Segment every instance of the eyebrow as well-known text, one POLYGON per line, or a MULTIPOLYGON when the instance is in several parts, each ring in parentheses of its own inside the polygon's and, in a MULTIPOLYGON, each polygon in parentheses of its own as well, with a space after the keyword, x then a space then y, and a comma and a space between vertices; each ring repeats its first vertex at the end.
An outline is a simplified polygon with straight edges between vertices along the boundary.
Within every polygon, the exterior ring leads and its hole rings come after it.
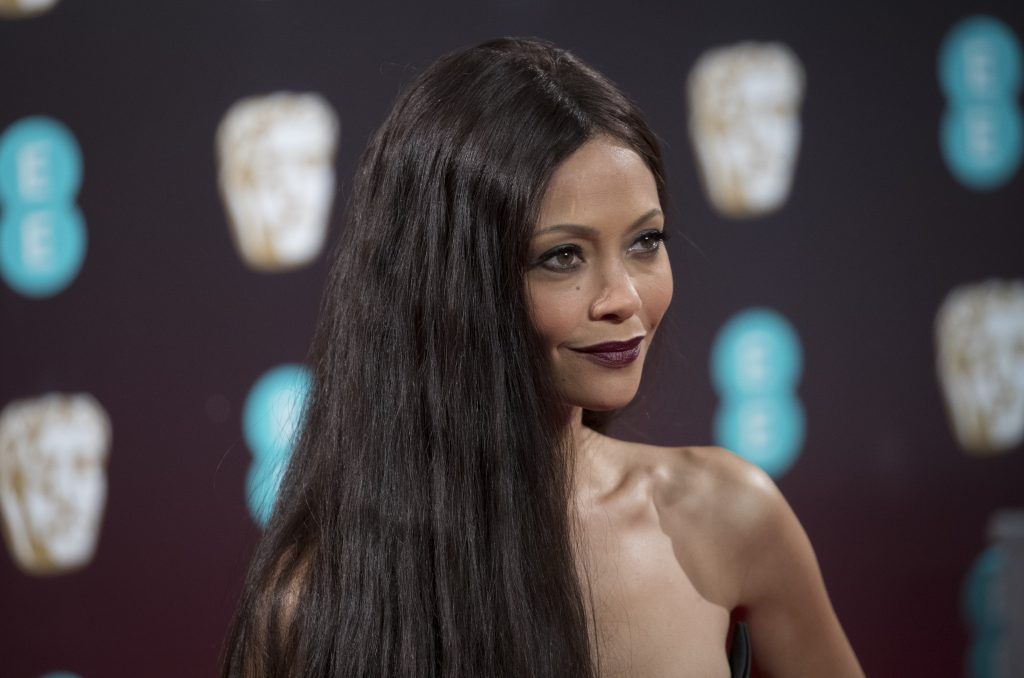
MULTIPOLYGON (((582 236, 597 237, 599 233, 598 229, 589 226, 578 224, 560 224, 546 227, 535 232, 532 237, 535 237, 553 231, 565 231, 582 236)), ((655 216, 661 214, 661 210, 657 208, 653 208, 641 216, 630 225, 626 232, 632 231, 637 228, 645 222, 655 216)))

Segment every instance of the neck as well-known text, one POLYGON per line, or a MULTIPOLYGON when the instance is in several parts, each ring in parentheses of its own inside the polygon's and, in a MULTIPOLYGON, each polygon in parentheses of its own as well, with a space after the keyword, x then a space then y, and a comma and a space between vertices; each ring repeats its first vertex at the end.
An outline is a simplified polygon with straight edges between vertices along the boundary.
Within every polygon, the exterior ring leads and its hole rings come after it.
POLYGON ((588 429, 582 424, 582 418, 583 408, 573 405, 564 405, 561 413, 562 427, 562 435, 570 450, 576 452, 579 448, 582 442, 587 436, 588 429))
POLYGON ((594 444, 601 435, 582 424, 583 407, 568 404, 563 411, 563 439, 566 444, 568 452, 571 456, 569 466, 574 475, 576 471, 581 470, 581 466, 588 467, 593 463, 594 444))

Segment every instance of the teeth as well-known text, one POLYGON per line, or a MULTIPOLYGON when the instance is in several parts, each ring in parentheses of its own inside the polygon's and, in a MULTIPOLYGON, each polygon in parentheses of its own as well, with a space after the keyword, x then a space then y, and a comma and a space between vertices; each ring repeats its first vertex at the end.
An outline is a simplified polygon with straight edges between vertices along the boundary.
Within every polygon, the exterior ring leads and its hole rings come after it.
POLYGON ((68 395, 52 393, 37 398, 13 401, 0 412, 0 509, 6 542, 16 564, 27 573, 37 575, 63 573, 85 565, 91 560, 95 549, 107 492, 106 468, 111 436, 110 420, 100 404, 89 394, 68 395))
POLYGON ((946 297, 937 314, 935 326, 937 369, 953 431, 962 448, 971 454, 990 455, 1007 451, 1024 441, 1024 280, 1004 281, 993 279, 956 288, 946 297))
POLYGON ((278 93, 245 99, 234 104, 225 115, 217 131, 216 142, 220 191, 224 201, 234 243, 243 261, 253 269, 261 271, 284 271, 304 266, 316 258, 323 248, 335 185, 334 159, 339 127, 337 117, 327 102, 317 94, 278 93))
POLYGON ((688 78, 689 130, 707 197, 718 212, 731 217, 747 217, 761 215, 779 208, 788 197, 800 139, 799 109, 803 98, 804 74, 800 62, 789 48, 781 44, 744 42, 732 46, 716 48, 704 53, 692 69, 688 78))
POLYGON ((58 0, 0 0, 0 17, 27 17, 47 11, 57 4, 58 0))

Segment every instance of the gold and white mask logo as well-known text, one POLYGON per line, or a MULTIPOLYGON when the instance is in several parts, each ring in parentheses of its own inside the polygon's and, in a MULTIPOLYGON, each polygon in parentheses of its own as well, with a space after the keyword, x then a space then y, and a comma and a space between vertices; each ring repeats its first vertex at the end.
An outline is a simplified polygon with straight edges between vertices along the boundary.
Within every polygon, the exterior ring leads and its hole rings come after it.
POLYGON ((47 11, 57 4, 58 0, 0 0, 0 18, 21 18, 34 16, 47 11))
POLYGON ((36 575, 61 574, 87 565, 94 553, 107 494, 106 466, 111 438, 110 420, 103 408, 90 394, 69 395, 52 393, 37 398, 13 401, 0 412, 0 509, 6 542, 16 564, 26 573, 36 575))
POLYGON ((963 450, 978 455, 990 455, 1007 451, 1024 441, 1024 280, 1004 281, 995 279, 956 288, 948 294, 937 314, 935 328, 937 355, 937 369, 953 430, 963 450))
POLYGON ((266 272, 291 270, 306 265, 315 259, 323 249, 335 185, 334 156, 338 141, 339 120, 327 102, 317 94, 278 93, 244 99, 234 104, 225 115, 216 133, 216 152, 219 169, 219 187, 226 209, 234 243, 245 263, 253 269, 266 272))
POLYGON ((804 72, 798 58, 782 43, 745 43, 709 50, 700 57, 688 76, 689 130, 706 194, 714 207, 727 217, 751 217, 766 214, 780 207, 788 197, 800 142, 799 110, 803 99, 804 72))

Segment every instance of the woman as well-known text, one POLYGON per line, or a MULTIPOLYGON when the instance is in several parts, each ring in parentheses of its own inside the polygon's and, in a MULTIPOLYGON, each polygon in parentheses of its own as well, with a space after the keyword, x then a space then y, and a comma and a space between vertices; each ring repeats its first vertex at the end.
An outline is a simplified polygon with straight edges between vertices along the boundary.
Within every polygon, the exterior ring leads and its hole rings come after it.
POLYGON ((408 86, 362 156, 310 354, 314 383, 301 432, 263 540, 258 544, 226 649, 224 676, 729 676, 730 619, 745 616, 757 665, 772 676, 862 676, 829 601, 808 539, 778 490, 763 472, 722 448, 662 448, 615 440, 601 433, 607 414, 627 404, 637 391, 644 359, 672 295, 672 278, 664 242, 665 179, 657 142, 635 107, 606 79, 563 50, 536 39, 500 39, 442 57, 408 86))

